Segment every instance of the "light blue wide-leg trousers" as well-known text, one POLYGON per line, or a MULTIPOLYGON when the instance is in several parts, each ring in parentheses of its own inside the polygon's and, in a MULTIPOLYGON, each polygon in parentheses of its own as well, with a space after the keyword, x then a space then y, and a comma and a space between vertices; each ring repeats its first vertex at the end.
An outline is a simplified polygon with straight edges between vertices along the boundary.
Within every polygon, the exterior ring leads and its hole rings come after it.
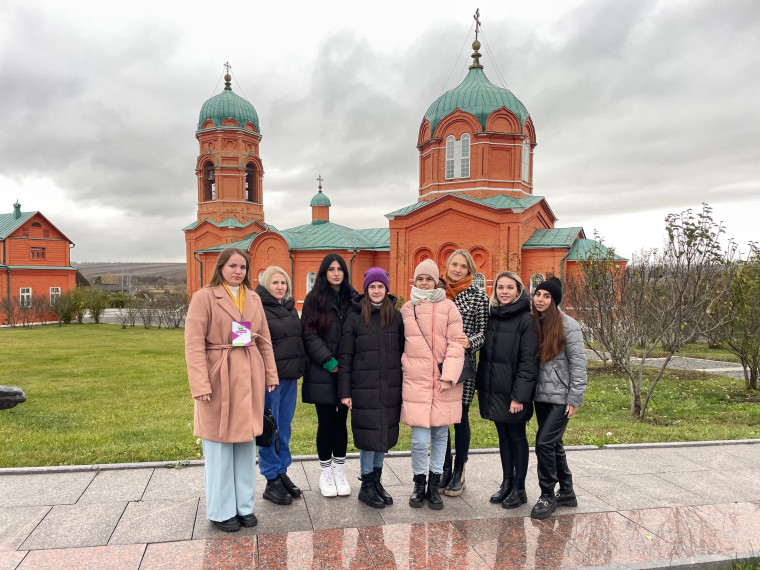
POLYGON ((221 522, 239 515, 253 514, 255 487, 255 458, 256 446, 254 441, 239 443, 222 443, 203 439, 202 443, 205 462, 206 515, 209 520, 221 522))

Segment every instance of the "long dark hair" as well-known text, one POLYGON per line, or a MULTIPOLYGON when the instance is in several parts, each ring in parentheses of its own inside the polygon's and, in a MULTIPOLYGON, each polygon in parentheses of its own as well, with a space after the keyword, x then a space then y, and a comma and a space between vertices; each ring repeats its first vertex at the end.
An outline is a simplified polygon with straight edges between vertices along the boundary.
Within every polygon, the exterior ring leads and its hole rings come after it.
POLYGON ((244 278, 242 284, 250 289, 252 289, 249 276, 250 274, 250 259, 248 254, 244 250, 234 247, 229 247, 222 250, 216 263, 212 277, 207 287, 212 287, 220 285, 224 283, 221 270, 229 260, 232 255, 237 254, 241 255, 245 259, 246 265, 246 273, 244 278))
POLYGON ((332 320, 331 306, 335 304, 336 292, 330 285, 326 276, 327 270, 333 262, 337 261, 343 271, 344 277, 337 294, 339 310, 343 312, 353 293, 353 289, 348 282, 349 277, 348 270, 345 260, 339 254, 328 254, 322 261, 319 268, 312 291, 304 298, 303 319, 305 328, 318 334, 323 334, 328 331, 332 320))
POLYGON ((566 342, 562 314, 552 299, 550 306, 543 313, 539 313, 534 306, 532 312, 538 331, 539 346, 538 351, 538 357, 543 362, 547 362, 552 360, 564 350, 566 342))
MULTIPOLYGON (((387 288, 379 309, 380 317, 380 322, 381 328, 385 328, 394 322, 395 316, 394 304, 389 297, 387 288)), ((371 327, 371 315, 373 308, 368 294, 365 292, 361 306, 361 315, 367 327, 371 327)))

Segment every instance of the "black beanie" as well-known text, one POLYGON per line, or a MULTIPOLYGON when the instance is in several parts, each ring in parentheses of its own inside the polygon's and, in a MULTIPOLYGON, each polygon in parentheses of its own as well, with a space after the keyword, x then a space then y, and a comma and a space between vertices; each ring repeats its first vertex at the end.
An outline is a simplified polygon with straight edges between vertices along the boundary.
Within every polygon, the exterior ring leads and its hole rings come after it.
POLYGON ((550 278, 542 282, 535 287, 535 291, 544 290, 548 292, 557 306, 561 303, 562 297, 562 283, 557 277, 551 277, 550 278))

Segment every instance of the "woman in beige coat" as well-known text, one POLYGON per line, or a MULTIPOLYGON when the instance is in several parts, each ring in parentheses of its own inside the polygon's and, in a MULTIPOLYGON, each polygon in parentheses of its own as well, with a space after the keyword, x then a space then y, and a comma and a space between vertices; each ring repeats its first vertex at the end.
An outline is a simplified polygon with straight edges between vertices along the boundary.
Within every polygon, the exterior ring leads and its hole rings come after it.
POLYGON ((443 466, 449 426, 460 421, 462 412, 462 384, 457 385, 464 363, 464 347, 454 340, 463 334, 462 318, 454 303, 446 298, 445 289, 439 287, 438 268, 434 261, 428 259, 420 263, 415 270, 410 299, 400 310, 404 324, 405 344, 402 359, 403 380, 401 422, 412 427, 411 455, 414 478, 414 490, 409 500, 410 507, 421 508, 426 498, 430 508, 436 510, 444 508, 438 489, 443 466), (430 447, 429 478, 425 489, 428 466, 428 447, 430 447))
POLYGON ((191 393, 194 399, 194 434, 202 439, 205 465, 206 515, 221 531, 234 532, 242 526, 251 527, 258 523, 253 513, 255 486, 255 436, 262 434, 265 389, 273 390, 279 381, 265 314, 259 296, 251 289, 249 277, 249 259, 245 252, 236 248, 227 248, 221 252, 209 285, 195 293, 190 304, 185 325, 185 352, 191 393))

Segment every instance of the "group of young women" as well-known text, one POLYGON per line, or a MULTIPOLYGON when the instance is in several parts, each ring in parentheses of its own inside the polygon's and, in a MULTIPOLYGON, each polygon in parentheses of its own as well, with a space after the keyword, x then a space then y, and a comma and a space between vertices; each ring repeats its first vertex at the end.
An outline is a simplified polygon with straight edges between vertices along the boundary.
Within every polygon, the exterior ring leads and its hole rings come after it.
POLYGON ((541 494, 530 515, 540 520, 551 515, 558 505, 577 506, 562 440, 567 423, 583 401, 586 385, 586 356, 579 324, 558 309, 562 296, 561 282, 553 277, 536 286, 532 303, 518 275, 505 270, 496 277, 490 298, 472 282, 477 269, 468 251, 460 249, 450 254, 442 277, 434 260, 423 260, 415 269, 409 300, 397 311, 387 272, 378 266, 366 270, 361 294, 350 285, 347 264, 337 253, 325 256, 299 318, 288 273, 280 267, 270 266, 261 275, 255 291, 251 289, 248 254, 236 247, 222 250, 209 285, 194 294, 185 323, 186 355, 191 393, 195 400, 194 434, 202 439, 205 462, 206 516, 218 529, 229 532, 258 524, 253 511, 255 474, 255 437, 262 432, 264 407, 270 409, 279 427, 279 446, 259 447, 259 470, 267 481, 263 498, 285 506, 302 492, 289 478, 291 426, 297 399, 297 379, 303 376, 302 401, 315 405, 317 417, 316 445, 321 469, 319 488, 325 498, 352 494, 344 470, 348 440, 347 417, 350 409, 354 445, 359 449, 361 482, 358 500, 378 509, 394 503, 381 481, 385 454, 399 441, 399 422, 411 427, 411 458, 414 487, 408 503, 415 508, 443 509, 441 494, 457 496, 465 489, 465 470, 470 442, 469 408, 477 388, 481 416, 496 423, 503 474, 502 484, 489 500, 513 509, 527 502, 525 486, 529 450, 525 427, 535 411, 539 426, 535 441, 541 494), (454 454, 452 459, 450 434, 454 425, 454 454))

